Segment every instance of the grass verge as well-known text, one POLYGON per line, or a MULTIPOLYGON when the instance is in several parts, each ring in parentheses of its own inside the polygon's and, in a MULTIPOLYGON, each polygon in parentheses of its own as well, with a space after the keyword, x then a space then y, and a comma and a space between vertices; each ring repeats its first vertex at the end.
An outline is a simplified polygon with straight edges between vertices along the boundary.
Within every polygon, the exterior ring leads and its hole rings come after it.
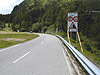
POLYGON ((34 34, 30 34, 22 32, 0 32, 0 48, 3 48, 7 47, 20 43, 28 41, 35 38, 39 36, 39 35, 34 34), (14 40, 3 40, 5 39, 9 39, 7 38, 12 39, 14 40), (25 40, 22 40, 23 39, 25 40), (18 41, 19 40, 21 41, 18 41))

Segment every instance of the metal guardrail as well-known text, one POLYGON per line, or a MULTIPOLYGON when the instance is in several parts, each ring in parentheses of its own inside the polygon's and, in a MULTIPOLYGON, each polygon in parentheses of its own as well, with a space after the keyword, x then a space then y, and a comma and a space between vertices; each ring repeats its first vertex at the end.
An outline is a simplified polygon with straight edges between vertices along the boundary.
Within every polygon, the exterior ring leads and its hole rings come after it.
POLYGON ((70 50, 78 60, 89 74, 92 75, 100 75, 100 69, 99 69, 91 62, 83 55, 76 49, 64 39, 61 37, 61 36, 57 35, 56 36, 61 39, 64 43, 70 50))

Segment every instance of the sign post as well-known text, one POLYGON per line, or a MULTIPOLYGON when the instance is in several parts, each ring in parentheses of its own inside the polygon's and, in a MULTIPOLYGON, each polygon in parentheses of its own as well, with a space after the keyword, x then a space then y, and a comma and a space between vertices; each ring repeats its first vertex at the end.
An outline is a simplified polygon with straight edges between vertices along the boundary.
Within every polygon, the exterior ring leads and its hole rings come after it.
POLYGON ((68 23, 68 28, 67 32, 68 38, 69 43, 70 43, 69 32, 72 38, 72 33, 75 32, 76 32, 76 48, 77 46, 77 35, 78 37, 81 48, 82 53, 83 52, 82 45, 78 31, 78 24, 79 18, 78 17, 78 13, 68 13, 68 19, 67 17, 68 23))

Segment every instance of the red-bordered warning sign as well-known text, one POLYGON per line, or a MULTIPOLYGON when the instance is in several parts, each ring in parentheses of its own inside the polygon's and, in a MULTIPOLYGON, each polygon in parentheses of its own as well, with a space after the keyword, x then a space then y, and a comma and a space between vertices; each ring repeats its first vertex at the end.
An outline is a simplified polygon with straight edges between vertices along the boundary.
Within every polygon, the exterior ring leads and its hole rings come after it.
POLYGON ((77 29, 77 28, 74 23, 73 21, 69 27, 69 29, 77 29))
POLYGON ((74 22, 78 22, 79 20, 78 16, 75 16, 74 18, 71 16, 70 15, 67 19, 70 23, 73 19, 74 22))
POLYGON ((78 13, 68 13, 68 19, 67 17, 68 25, 68 31, 71 32, 77 32, 78 30, 78 24, 79 18, 78 17, 78 13))
POLYGON ((78 16, 75 16, 74 18, 74 22, 78 22, 79 20, 78 16))
POLYGON ((73 20, 72 16, 70 16, 66 19, 70 22, 73 20))

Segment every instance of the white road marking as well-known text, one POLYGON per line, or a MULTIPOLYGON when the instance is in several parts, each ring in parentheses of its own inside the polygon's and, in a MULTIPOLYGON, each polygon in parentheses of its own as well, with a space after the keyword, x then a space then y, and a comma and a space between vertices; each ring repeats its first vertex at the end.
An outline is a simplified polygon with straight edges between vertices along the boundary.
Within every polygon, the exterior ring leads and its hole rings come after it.
MULTIPOLYGON (((0 52, 5 51, 12 48, 22 45, 25 45, 23 44, 34 42, 31 40, 29 41, 28 41, 21 43, 8 47, 0 50, 0 52)), ((34 39, 33 38, 33 40, 34 40, 34 39)))
POLYGON ((12 47, 5 48, 1 50, 0 49, 1 53, 3 51, 5 51, 12 48, 19 46, 19 43, 18 45, 10 46, 12 47))
POLYGON ((31 52, 28 52, 22 56, 13 62, 14 63, 18 62, 20 60, 29 54, 31 52))
POLYGON ((62 52, 64 56, 66 62, 68 62, 66 58, 66 53, 64 52, 64 48, 62 46, 62 52))
POLYGON ((71 67, 71 62, 69 58, 69 57, 66 56, 66 52, 65 51, 63 51, 67 49, 63 46, 62 50, 65 60, 67 64, 67 65, 70 75, 76 75, 76 74, 72 66, 71 67))

